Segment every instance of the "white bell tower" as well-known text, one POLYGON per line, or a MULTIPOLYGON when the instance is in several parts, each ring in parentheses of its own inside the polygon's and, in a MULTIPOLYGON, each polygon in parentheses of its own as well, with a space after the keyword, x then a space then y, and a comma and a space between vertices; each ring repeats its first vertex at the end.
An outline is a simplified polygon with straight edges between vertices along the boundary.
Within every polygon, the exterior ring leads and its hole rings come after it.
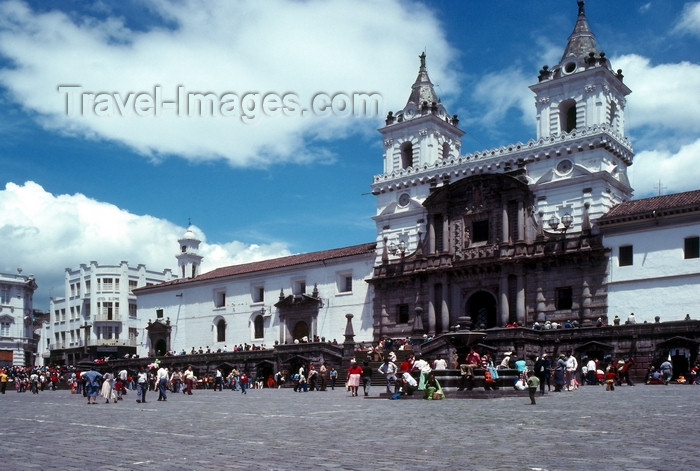
POLYGON ((590 30, 585 14, 584 1, 578 0, 579 9, 577 21, 566 48, 559 63, 551 69, 547 66, 543 67, 538 77, 539 83, 529 87, 536 94, 537 120, 537 138, 548 138, 594 126, 604 128, 621 137, 625 136, 624 116, 626 104, 626 96, 632 92, 623 82, 621 70, 614 72, 604 52, 599 51, 594 34, 590 30))
POLYGON ((616 204, 630 199, 633 193, 626 171, 632 164, 634 155, 631 143, 625 133, 626 97, 632 92, 623 82, 622 70, 614 71, 605 53, 600 51, 585 14, 585 1, 578 0, 578 13, 576 22, 559 63, 553 67, 543 66, 539 74, 537 83, 529 87, 535 93, 537 128, 536 150, 526 157, 528 176, 537 198, 537 211, 543 221, 549 221, 554 231, 556 221, 573 218, 570 231, 595 229, 595 219, 604 215, 616 204))
POLYGON ((199 275, 201 264, 203 257, 197 253, 201 242, 195 235, 193 231, 193 227, 190 223, 187 229, 183 236, 178 240, 180 251, 176 257, 178 261, 179 271, 179 276, 182 278, 193 278, 199 275))
POLYGON ((454 162, 460 158, 461 138, 465 133, 457 127, 458 119, 456 115, 450 117, 437 95, 426 68, 426 56, 424 52, 420 57, 419 71, 406 105, 396 113, 388 112, 384 127, 379 130, 384 139, 383 174, 374 176, 372 192, 377 198, 377 213, 374 217, 377 227, 378 252, 386 245, 393 247, 395 257, 397 252, 410 253, 418 247, 419 232, 425 233, 425 208, 421 205, 430 193, 430 188, 446 183, 435 177, 435 170, 445 162, 454 162))

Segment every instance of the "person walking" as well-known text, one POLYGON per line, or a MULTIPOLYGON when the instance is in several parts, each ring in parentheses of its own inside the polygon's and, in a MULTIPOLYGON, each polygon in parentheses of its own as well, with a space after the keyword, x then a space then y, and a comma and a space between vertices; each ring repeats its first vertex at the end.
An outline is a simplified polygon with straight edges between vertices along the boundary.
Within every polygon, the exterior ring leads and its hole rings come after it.
POLYGON ((194 373, 190 364, 185 371, 183 375, 185 384, 185 388, 183 391, 184 394, 192 395, 193 384, 194 380, 194 373))
POLYGON ((665 360, 659 367, 659 369, 662 375, 664 384, 668 385, 672 377, 673 373, 673 368, 671 363, 669 360, 665 360))
POLYGON ((156 380, 159 394, 158 401, 167 401, 167 385, 169 378, 169 372, 167 367, 161 366, 157 371, 156 376, 156 380))
POLYGON ((93 368, 92 366, 90 370, 81 374, 81 378, 84 382, 85 392, 87 398, 88 404, 97 404, 96 399, 100 391, 100 387, 102 379, 102 375, 93 368))
POLYGON ((338 376, 338 373, 335 367, 331 367, 329 372, 329 376, 331 384, 331 390, 334 390, 338 376))
POLYGON ((369 363, 366 359, 363 363, 362 371, 362 381, 364 396, 369 396, 371 385, 371 379, 373 371, 369 363))
POLYGON ((137 396, 136 403, 146 403, 146 393, 149 387, 149 375, 144 366, 141 366, 137 375, 137 396))
POLYGON ((8 377, 5 371, 5 369, 0 369, 0 392, 1 394, 5 394, 8 380, 8 377))
POLYGON ((103 380, 100 392, 100 395, 105 399, 105 403, 109 403, 112 399, 116 404, 117 398, 115 390, 115 380, 113 374, 109 373, 105 373, 103 376, 103 380))
POLYGON ((357 396, 358 394, 359 385, 362 372, 362 367, 357 364, 355 359, 352 359, 348 372, 347 386, 350 391, 352 396, 357 396))
POLYGON ((383 364, 379 367, 378 371, 385 375, 386 381, 386 391, 391 394, 392 392, 390 387, 393 382, 394 386, 396 383, 396 375, 398 368, 395 363, 390 360, 390 358, 386 357, 383 364))
POLYGON ((327 389, 328 370, 327 363, 323 362, 319 369, 320 375, 320 391, 326 391, 327 389))
POLYGON ((532 405, 536 405, 535 396, 537 390, 540 385, 540 380, 536 374, 532 371, 528 371, 527 375, 528 375, 527 382, 529 397, 532 405))

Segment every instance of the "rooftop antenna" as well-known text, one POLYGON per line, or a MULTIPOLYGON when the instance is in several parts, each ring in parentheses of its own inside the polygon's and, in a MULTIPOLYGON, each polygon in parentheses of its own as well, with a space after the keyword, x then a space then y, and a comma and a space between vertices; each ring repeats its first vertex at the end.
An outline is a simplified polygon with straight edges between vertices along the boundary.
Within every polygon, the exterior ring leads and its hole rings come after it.
POLYGON ((662 192, 666 190, 667 188, 667 187, 663 185, 661 180, 659 180, 657 184, 654 187, 656 190, 657 188, 658 196, 661 196, 662 192))

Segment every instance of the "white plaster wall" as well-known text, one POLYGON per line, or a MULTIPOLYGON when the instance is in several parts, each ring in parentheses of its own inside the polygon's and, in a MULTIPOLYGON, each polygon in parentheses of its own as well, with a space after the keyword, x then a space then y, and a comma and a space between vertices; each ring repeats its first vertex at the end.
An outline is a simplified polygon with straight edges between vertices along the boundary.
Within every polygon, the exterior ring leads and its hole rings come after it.
MULTIPOLYGON (((374 258, 373 253, 337 262, 318 263, 239 276, 201 282, 187 282, 138 294, 138 317, 144 328, 149 320, 156 321, 156 309, 163 309, 163 320, 169 318, 172 326, 170 350, 189 352, 192 348, 207 347, 215 351, 225 345, 230 349, 235 345, 243 344, 272 346, 282 339, 279 311, 273 305, 279 301, 280 289, 286 296, 291 295, 295 280, 302 279, 306 280, 306 294, 312 294, 315 282, 324 305, 320 309, 317 320, 316 331, 318 336, 343 343, 346 324, 346 314, 353 314, 353 325, 356 341, 370 341, 373 336, 370 285, 364 281, 372 276, 374 258), (352 271, 354 290, 350 293, 339 293, 337 287, 337 273, 352 271), (254 339, 253 319, 260 314, 263 305, 265 309, 264 335, 262 339, 254 339), (216 331, 215 322, 222 317, 227 325, 225 342, 216 342, 216 331), (253 285, 264 284, 264 303, 253 303, 253 285), (214 297, 216 290, 226 290, 226 304, 222 307, 214 307, 214 297)), ((139 335, 139 355, 147 355, 146 332, 143 328, 139 335)))
POLYGON ((635 231, 605 236, 604 241, 605 246, 611 248, 607 289, 610 320, 617 314, 624 320, 630 312, 634 312, 639 322, 654 322, 654 316, 659 315, 662 321, 681 320, 689 313, 693 319, 700 318, 700 309, 697 302, 697 292, 700 287, 700 258, 692 259, 684 259, 684 238, 700 236, 700 220, 699 222, 661 227, 651 222, 645 227, 636 227, 635 231), (633 245, 633 265, 619 267, 619 246, 633 245))

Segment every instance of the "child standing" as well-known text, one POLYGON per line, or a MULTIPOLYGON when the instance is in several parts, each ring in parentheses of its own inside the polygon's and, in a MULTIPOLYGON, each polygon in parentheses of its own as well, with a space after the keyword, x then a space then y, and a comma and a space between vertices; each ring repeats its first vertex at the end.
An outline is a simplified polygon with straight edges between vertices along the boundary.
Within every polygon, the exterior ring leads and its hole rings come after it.
POLYGON ((535 375, 534 371, 528 371, 527 376, 527 383, 529 395, 531 401, 531 405, 536 405, 535 396, 536 392, 539 387, 540 383, 540 379, 535 375))

